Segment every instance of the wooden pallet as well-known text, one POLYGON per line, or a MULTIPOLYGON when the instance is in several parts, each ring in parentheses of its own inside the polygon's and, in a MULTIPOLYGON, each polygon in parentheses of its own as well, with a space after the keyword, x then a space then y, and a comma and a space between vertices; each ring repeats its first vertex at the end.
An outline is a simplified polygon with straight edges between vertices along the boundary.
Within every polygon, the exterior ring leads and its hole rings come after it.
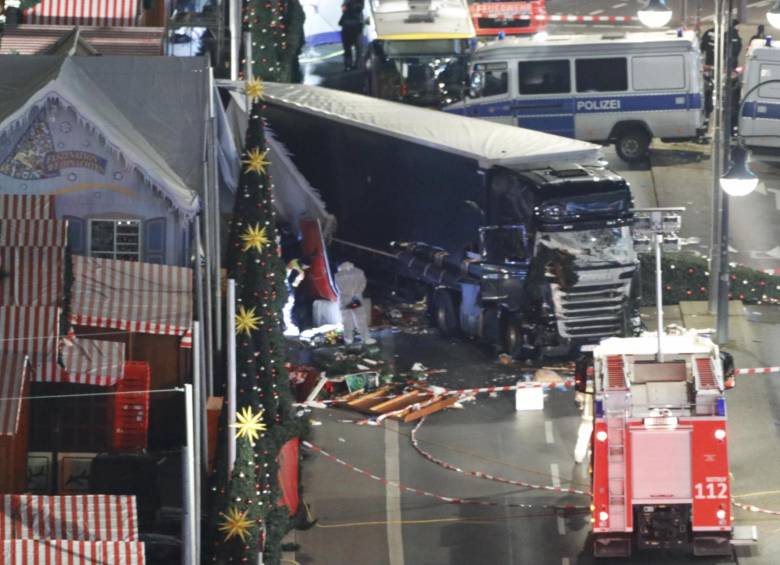
POLYGON ((445 395, 438 395, 423 389, 414 389, 399 393, 396 385, 386 385, 369 393, 361 390, 334 399, 332 404, 370 414, 407 422, 411 422, 454 405, 458 400, 457 396, 445 395))

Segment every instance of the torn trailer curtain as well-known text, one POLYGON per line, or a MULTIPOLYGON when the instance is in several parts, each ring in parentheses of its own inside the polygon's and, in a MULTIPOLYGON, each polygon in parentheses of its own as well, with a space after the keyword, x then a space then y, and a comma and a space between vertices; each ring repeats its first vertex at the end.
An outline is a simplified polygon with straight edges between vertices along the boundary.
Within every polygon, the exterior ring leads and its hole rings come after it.
POLYGON ((138 525, 136 500, 135 496, 115 495, 81 495, 61 496, 0 494, 0 540, 17 539, 93 541, 134 541, 138 539, 138 525))
POLYGON ((65 338, 61 353, 64 366, 64 375, 63 380, 72 383, 100 386, 113 386, 123 377, 126 346, 124 343, 82 338, 65 338))
POLYGON ((73 278, 70 321, 75 325, 109 328, 137 333, 178 336, 183 338, 183 346, 191 342, 190 334, 192 322, 192 269, 181 267, 91 257, 73 256, 73 278))
POLYGON ((57 347, 59 331, 59 308, 52 306, 12 306, 0 305, 0 347, 6 352, 11 352, 29 355, 33 371, 33 382, 60 382, 62 378, 62 373, 57 361, 57 347))
POLYGON ((144 544, 140 542, 103 542, 48 540, 32 540, 27 539, 0 541, 0 565, 145 565, 144 544))
POLYGON ((14 436, 17 432, 22 405, 22 398, 29 375, 29 365, 27 361, 27 357, 23 354, 4 352, 0 352, 0 436, 14 436))
POLYGON ((31 195, 9 194, 2 194, 0 197, 0 220, 18 220, 22 219, 39 220, 55 220, 55 195, 31 195))

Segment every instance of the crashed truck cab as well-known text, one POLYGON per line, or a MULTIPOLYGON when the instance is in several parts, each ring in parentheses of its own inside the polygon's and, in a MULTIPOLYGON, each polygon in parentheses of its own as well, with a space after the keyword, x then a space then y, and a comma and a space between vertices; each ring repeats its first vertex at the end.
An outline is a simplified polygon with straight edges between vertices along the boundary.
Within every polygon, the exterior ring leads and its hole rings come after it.
POLYGON ((592 443, 592 499, 593 545, 594 557, 628 557, 633 549, 677 549, 701 556, 731 554, 732 529, 730 480, 729 475, 727 419, 721 358, 718 347, 708 339, 692 332, 662 338, 662 358, 657 359, 658 343, 655 333, 633 338, 613 338, 602 341, 593 351, 594 387, 594 429, 592 443))

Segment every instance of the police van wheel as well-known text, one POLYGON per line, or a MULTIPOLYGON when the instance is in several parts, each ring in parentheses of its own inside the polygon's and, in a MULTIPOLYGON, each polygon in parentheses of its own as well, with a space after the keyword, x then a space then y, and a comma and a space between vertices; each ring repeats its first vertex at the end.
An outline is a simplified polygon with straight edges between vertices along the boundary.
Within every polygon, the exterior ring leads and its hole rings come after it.
POLYGON ((458 318, 452 294, 448 290, 442 289, 437 289, 433 295, 433 307, 432 311, 434 323, 442 336, 447 337, 454 336, 458 330, 458 318))
POLYGON ((624 131, 619 135, 615 144, 616 151, 619 157, 626 162, 633 163, 641 161, 647 157, 651 140, 646 131, 638 128, 633 128, 624 131))

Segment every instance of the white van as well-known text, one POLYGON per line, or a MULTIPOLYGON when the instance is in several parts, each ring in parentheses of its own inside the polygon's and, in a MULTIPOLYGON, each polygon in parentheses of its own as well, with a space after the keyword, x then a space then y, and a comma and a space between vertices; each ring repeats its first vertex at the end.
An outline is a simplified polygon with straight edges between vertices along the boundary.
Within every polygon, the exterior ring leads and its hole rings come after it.
POLYGON ((746 98, 739 120, 739 133, 745 144, 751 151, 753 158, 766 158, 773 161, 780 157, 780 82, 774 82, 758 86, 759 84, 774 80, 780 81, 780 48, 774 44, 770 38, 766 40, 754 40, 748 49, 741 93, 746 98))
POLYGON ((693 32, 650 32, 614 35, 550 36, 546 38, 517 38, 497 41, 478 49, 471 58, 469 91, 465 100, 447 107, 447 111, 590 141, 615 143, 618 155, 627 162, 638 161, 646 157, 651 139, 684 140, 696 138, 704 133, 704 90, 699 45, 693 32))

